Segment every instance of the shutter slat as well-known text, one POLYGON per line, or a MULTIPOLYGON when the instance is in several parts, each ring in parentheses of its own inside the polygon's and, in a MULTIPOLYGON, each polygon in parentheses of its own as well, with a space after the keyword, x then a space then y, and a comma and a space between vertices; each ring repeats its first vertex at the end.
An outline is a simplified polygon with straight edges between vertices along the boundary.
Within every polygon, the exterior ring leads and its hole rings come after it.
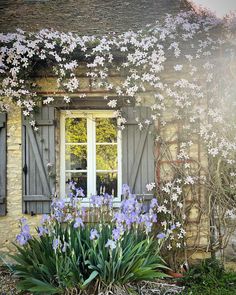
POLYGON ((28 122, 24 122, 24 128, 23 161, 24 159, 23 167, 26 167, 23 179, 24 179, 24 192, 23 201, 24 213, 35 214, 49 213, 50 211, 51 198, 55 191, 55 180, 49 177, 48 172, 48 163, 53 163, 55 166, 55 109, 51 106, 43 106, 35 116, 36 122, 39 129, 36 133, 28 122))
POLYGON ((154 143, 152 135, 152 125, 147 126, 144 130, 140 131, 136 118, 143 118, 141 120, 150 119, 150 108, 146 107, 126 107, 122 109, 122 114, 126 119, 125 129, 122 132, 122 181, 130 186, 131 192, 137 195, 143 195, 145 199, 149 199, 153 195, 146 191, 146 184, 155 181, 154 161, 155 162, 153 150, 154 143))
POLYGON ((0 113, 0 216, 2 216, 6 215, 6 166, 7 156, 6 141, 7 137, 6 124, 7 117, 6 113, 0 113))
POLYGON ((52 198, 44 195, 24 195, 23 198, 24 201, 48 201, 52 198))

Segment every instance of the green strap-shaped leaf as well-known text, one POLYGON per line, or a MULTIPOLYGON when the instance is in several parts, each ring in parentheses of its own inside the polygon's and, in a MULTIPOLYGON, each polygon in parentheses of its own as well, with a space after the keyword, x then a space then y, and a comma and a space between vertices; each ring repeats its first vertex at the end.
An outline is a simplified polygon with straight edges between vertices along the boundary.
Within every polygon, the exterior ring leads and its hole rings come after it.
POLYGON ((82 287, 86 287, 90 282, 98 276, 98 272, 97 271, 93 271, 90 275, 88 279, 84 281, 83 285, 82 286, 82 287))

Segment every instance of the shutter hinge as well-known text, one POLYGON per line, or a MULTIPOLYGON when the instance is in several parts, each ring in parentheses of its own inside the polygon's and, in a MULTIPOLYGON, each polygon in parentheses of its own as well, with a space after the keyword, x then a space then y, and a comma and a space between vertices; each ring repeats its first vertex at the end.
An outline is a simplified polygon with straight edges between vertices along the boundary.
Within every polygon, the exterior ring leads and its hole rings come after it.
POLYGON ((27 174, 28 169, 26 164, 24 164, 23 169, 22 169, 25 175, 26 174, 27 174))

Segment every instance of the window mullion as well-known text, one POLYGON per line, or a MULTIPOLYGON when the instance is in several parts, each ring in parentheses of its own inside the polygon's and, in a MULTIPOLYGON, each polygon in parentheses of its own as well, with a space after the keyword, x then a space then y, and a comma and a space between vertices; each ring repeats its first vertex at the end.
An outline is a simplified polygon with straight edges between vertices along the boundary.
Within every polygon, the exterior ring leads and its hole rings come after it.
POLYGON ((61 147, 60 156, 60 176, 60 194, 63 199, 65 196, 66 189, 65 184, 66 179, 65 170, 65 118, 64 113, 61 117, 60 124, 61 132, 61 136, 60 149, 61 147))
POLYGON ((87 186, 88 196, 89 198, 91 194, 95 194, 96 190, 96 182, 95 184, 96 178, 96 173, 94 168, 96 164, 96 160, 95 153, 96 153, 95 146, 95 123, 91 114, 87 119, 87 167, 87 186))
POLYGON ((95 116, 92 117, 93 132, 92 137, 93 135, 93 145, 92 143, 93 151, 93 158, 92 156, 93 160, 92 170, 93 176, 93 193, 96 194, 96 123, 95 116))

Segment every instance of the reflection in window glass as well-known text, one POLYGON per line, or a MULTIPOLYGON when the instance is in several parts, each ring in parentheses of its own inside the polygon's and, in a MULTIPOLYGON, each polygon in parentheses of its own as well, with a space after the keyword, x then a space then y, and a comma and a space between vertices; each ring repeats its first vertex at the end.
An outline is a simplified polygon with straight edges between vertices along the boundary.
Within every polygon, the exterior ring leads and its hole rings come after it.
POLYGON ((97 118, 96 121, 96 142, 103 143, 112 143, 117 142, 117 120, 114 118, 97 118))
POLYGON ((117 145, 97 145, 96 148, 96 170, 117 170, 117 145))
POLYGON ((98 194, 108 193, 109 194, 115 196, 113 197, 117 197, 117 172, 112 173, 104 172, 106 173, 100 172, 99 171, 96 175, 96 189, 98 194))
POLYGON ((65 125, 65 129, 66 133, 65 135, 66 143, 86 143, 87 141, 87 119, 85 118, 66 118, 65 125))
POLYGON ((86 170, 87 168, 87 146, 83 145, 67 145, 66 148, 66 153, 65 157, 66 163, 66 170, 86 170))

